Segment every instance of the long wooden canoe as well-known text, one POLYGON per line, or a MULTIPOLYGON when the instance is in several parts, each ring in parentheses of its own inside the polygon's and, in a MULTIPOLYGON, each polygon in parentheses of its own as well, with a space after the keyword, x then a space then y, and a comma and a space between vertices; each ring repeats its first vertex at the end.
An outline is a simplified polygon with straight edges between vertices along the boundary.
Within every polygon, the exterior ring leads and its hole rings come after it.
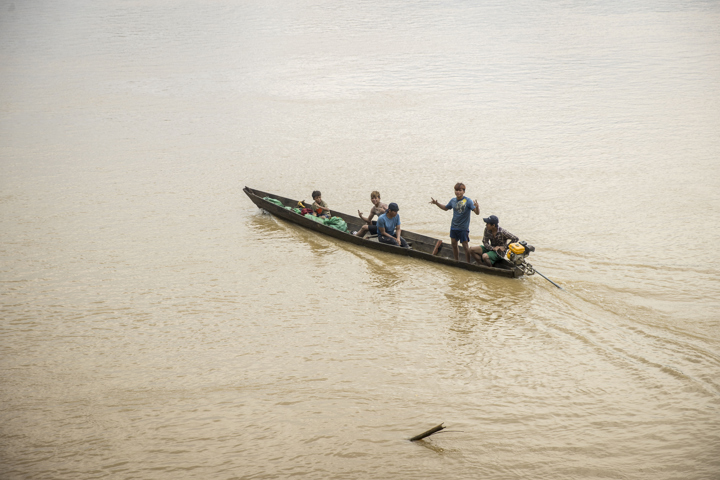
POLYGON ((342 218, 348 225, 348 233, 327 226, 263 199, 267 197, 280 201, 284 206, 293 208, 297 206, 298 201, 278 195, 246 187, 243 190, 255 205, 279 218, 331 237, 365 247, 390 253, 398 254, 477 272, 513 278, 522 276, 523 272, 503 258, 492 267, 466 262, 464 250, 460 245, 460 261, 454 261, 451 245, 434 238, 402 229, 402 237, 411 245, 410 249, 379 243, 376 237, 364 238, 357 237, 349 233, 359 229, 366 223, 361 218, 332 210, 333 216, 342 218))

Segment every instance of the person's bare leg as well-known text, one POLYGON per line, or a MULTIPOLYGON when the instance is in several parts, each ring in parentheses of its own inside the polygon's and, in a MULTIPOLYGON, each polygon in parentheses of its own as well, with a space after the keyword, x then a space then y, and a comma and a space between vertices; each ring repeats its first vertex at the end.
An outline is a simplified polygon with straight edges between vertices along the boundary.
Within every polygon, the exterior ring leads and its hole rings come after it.
POLYGON ((490 267, 492 267, 492 263, 487 253, 485 253, 482 255, 482 259, 485 264, 490 267))
POLYGON ((472 263, 472 259, 471 254, 469 249, 469 245, 467 241, 463 241, 462 244, 465 251, 465 254, 467 263, 472 263))
POLYGON ((457 239, 453 238, 452 237, 451 242, 452 248, 455 261, 459 261, 459 252, 458 243, 457 239))
POLYGON ((355 236, 362 237, 366 234, 369 229, 367 225, 363 225, 359 231, 355 234, 355 236))

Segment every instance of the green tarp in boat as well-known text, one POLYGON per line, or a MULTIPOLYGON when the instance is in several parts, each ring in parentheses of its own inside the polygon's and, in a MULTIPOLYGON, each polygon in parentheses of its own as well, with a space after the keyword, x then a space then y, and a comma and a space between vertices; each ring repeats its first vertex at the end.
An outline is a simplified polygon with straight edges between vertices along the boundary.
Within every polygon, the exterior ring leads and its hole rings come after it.
MULTIPOLYGON (((342 218, 338 217, 322 218, 324 217, 317 217, 310 214, 306 214, 305 217, 317 222, 338 230, 344 232, 348 231, 346 222, 342 218)), ((285 207, 282 202, 276 199, 269 197, 263 197, 263 200, 267 201, 276 205, 283 208, 293 211, 295 213, 300 214, 301 210, 298 208, 285 207)))

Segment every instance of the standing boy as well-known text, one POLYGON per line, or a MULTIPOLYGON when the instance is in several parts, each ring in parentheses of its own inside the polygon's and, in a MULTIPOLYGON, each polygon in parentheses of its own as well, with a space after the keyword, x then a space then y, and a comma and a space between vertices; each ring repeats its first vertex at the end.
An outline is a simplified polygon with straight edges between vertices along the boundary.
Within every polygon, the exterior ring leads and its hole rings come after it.
POLYGON ((453 253, 455 261, 459 261, 459 254, 458 241, 461 242, 464 248, 467 262, 471 263, 471 256, 468 245, 469 239, 469 233, 470 215, 471 211, 479 216, 479 204, 464 196, 466 189, 464 183, 457 183, 454 188, 455 194, 455 198, 451 199, 445 207, 432 197, 430 203, 436 205, 441 209, 446 211, 452 209, 453 215, 450 232, 450 236, 452 244, 453 253))

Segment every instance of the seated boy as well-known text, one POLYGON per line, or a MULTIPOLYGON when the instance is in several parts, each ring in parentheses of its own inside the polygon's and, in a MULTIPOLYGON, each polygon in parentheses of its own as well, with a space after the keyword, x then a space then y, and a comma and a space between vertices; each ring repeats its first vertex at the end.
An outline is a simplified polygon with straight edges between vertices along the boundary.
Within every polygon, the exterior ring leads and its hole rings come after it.
POLYGON ((483 237, 483 245, 473 247, 469 250, 478 264, 484 264, 491 267, 498 261, 505 256, 509 243, 517 242, 519 240, 516 236, 500 227, 498 217, 493 214, 488 217, 483 219, 486 225, 483 237))
POLYGON ((380 193, 374 190, 371 194, 371 201, 373 204, 368 217, 364 217, 362 213, 358 209, 358 214, 362 220, 366 222, 366 225, 362 225, 361 229, 352 233, 356 236, 363 237, 368 232, 372 235, 378 234, 376 223, 372 221, 374 215, 378 217, 384 213, 385 213, 388 207, 387 204, 382 203, 380 199, 380 193))
POLYGON ((410 248, 404 238, 401 237, 401 224, 399 214, 398 215, 399 207, 395 202, 389 204, 388 208, 385 213, 380 216, 377 222, 378 234, 378 242, 391 245, 398 246, 405 248, 410 248))
POLYGON ((331 213, 326 203, 322 200, 320 191, 313 191, 312 196, 314 201, 312 205, 313 213, 314 216, 318 216, 324 218, 331 218, 331 213))

